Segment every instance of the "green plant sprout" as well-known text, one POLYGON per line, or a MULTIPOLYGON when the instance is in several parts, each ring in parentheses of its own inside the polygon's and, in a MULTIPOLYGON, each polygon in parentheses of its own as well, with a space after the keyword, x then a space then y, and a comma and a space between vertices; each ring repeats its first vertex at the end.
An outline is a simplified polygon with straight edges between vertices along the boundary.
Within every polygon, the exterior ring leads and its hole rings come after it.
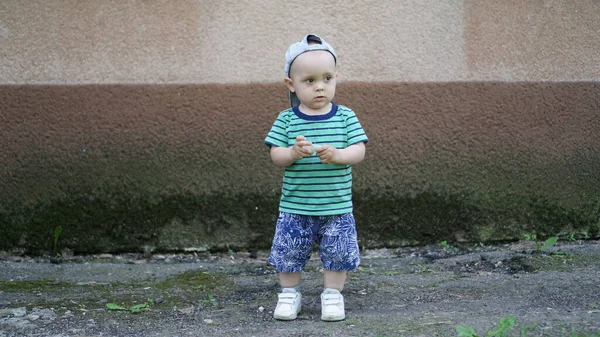
POLYGON ((538 241, 537 238, 536 234, 524 234, 525 239, 530 241, 534 241, 536 245, 536 249, 539 250, 546 250, 553 246, 558 240, 559 238, 558 236, 554 236, 549 238, 544 242, 538 241))
POLYGON ((367 274, 375 275, 377 273, 373 270, 368 268, 361 268, 360 271, 367 274))
MULTIPOLYGON (((497 328, 493 330, 488 330, 485 335, 487 337, 504 337, 508 336, 507 331, 511 329, 516 325, 517 321, 516 317, 512 316, 501 318, 499 324, 497 328)), ((457 337, 481 337, 472 327, 456 325, 456 330, 458 334, 457 337)))
POLYGON ((590 237, 591 236, 587 233, 586 232, 580 233, 571 232, 568 238, 569 241, 577 241, 579 237, 580 238, 586 240, 588 240, 590 237))
POLYGON ((458 333, 457 337, 479 337, 479 336, 475 330, 471 327, 466 326, 456 325, 456 332, 458 333))
POLYGON ((541 248, 543 250, 549 249, 551 247, 558 241, 558 237, 557 236, 553 236, 546 240, 545 242, 541 248))
POLYGON ((142 309, 147 310, 155 303, 152 299, 148 298, 146 302, 139 304, 134 305, 127 307, 121 306, 114 303, 107 303, 106 305, 107 309, 117 311, 129 311, 132 313, 137 313, 141 312, 142 309))
POLYGON ((446 240, 440 242, 441 247, 446 251, 453 252, 451 253, 456 253, 460 252, 460 249, 449 244, 447 243, 449 242, 445 241, 446 240))
POLYGON ((417 269, 416 273, 420 273, 431 272, 430 268, 428 266, 421 264, 417 264, 418 269, 417 269))
POLYGON ((206 300, 200 300, 200 303, 204 305, 210 305, 214 306, 218 305, 218 301, 214 298, 213 294, 209 293, 208 295, 208 299, 206 300))
POLYGON ((58 241, 63 230, 62 226, 58 226, 54 228, 54 233, 53 239, 54 237, 53 244, 53 251, 56 256, 57 253, 58 241))

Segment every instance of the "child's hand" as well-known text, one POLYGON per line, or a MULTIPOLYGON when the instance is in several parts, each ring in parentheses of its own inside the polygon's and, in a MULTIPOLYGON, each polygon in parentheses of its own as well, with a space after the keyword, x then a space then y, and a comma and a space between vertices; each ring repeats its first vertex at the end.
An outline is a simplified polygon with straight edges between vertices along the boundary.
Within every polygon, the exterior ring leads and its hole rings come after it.
POLYGON ((338 162, 337 158, 339 155, 339 150, 333 146, 329 145, 321 145, 319 149, 316 150, 316 154, 320 157, 321 161, 321 163, 328 164, 334 164, 338 162))
POLYGON ((307 142, 305 137, 301 135, 300 135, 296 137, 296 141, 294 145, 291 149, 294 160, 296 160, 300 159, 304 157, 308 157, 312 155, 312 147, 311 149, 312 143, 308 141, 307 142))

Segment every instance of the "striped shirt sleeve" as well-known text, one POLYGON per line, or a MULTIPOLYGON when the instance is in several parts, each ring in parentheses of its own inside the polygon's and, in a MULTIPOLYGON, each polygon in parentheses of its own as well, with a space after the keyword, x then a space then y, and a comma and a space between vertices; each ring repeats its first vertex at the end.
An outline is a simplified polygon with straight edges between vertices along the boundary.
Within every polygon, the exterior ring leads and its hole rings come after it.
POLYGON ((287 110, 280 113, 278 117, 272 126, 265 139, 264 142, 270 149, 271 146, 284 147, 288 147, 288 140, 287 127, 289 122, 289 118, 287 115, 287 110))
POLYGON ((361 125, 355 113, 350 109, 346 108, 345 114, 346 118, 346 122, 347 146, 348 146, 362 142, 366 143, 368 142, 368 138, 361 125))

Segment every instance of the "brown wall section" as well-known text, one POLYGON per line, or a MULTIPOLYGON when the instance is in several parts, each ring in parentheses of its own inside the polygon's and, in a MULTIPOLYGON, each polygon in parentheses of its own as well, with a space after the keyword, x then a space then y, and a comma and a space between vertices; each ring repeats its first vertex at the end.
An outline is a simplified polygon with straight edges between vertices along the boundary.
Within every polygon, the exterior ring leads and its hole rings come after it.
MULTIPOLYGON (((20 246, 32 249, 47 247, 54 226, 65 226, 64 244, 80 251, 140 249, 144 245, 163 250, 197 247, 213 248, 227 246, 268 248, 274 221, 282 171, 270 164, 263 139, 279 111, 287 107, 285 88, 279 84, 256 84, 248 85, 95 85, 73 86, 0 86, 0 149, 0 233, 3 238, 0 249, 20 246)), ((445 238, 471 241, 518 238, 525 231, 551 234, 573 230, 597 234, 600 193, 600 118, 600 84, 592 83, 344 83, 339 87, 336 101, 355 109, 370 139, 366 160, 355 168, 356 209, 363 245, 370 246, 427 243, 445 238)))

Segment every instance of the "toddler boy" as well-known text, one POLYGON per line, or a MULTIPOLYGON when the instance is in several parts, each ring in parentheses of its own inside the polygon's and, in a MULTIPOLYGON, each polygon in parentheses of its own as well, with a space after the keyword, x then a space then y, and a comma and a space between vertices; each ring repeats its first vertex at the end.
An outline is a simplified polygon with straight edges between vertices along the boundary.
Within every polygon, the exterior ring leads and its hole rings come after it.
POLYGON ((347 271, 356 269, 360 262, 351 192, 352 184, 352 166, 363 160, 368 139, 354 112, 348 108, 334 103, 337 77, 337 57, 334 49, 319 36, 311 34, 289 47, 286 53, 285 74, 284 81, 290 92, 291 108, 280 112, 264 142, 270 147, 270 158, 276 166, 285 167, 278 219, 268 262, 277 269, 281 288, 273 318, 281 320, 294 320, 301 309, 301 272, 310 258, 314 242, 319 246, 319 253, 324 269, 324 290, 321 296, 321 319, 325 321, 339 321, 345 318, 344 299, 342 293, 347 271))

